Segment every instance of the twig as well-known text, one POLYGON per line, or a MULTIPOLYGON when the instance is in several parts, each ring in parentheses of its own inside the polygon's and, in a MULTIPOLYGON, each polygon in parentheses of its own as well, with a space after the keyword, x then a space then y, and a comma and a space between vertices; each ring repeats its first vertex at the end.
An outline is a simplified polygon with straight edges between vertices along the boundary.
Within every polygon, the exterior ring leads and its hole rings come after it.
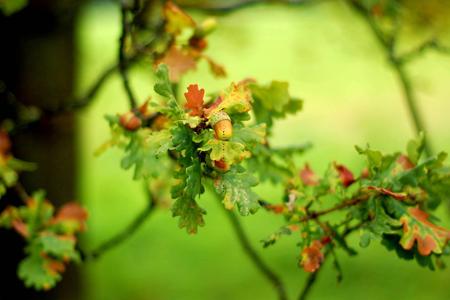
MULTIPOLYGON (((404 58, 397 57, 394 52, 395 39, 388 39, 378 26, 375 21, 365 7, 360 2, 353 0, 349 0, 350 6, 366 21, 379 44, 381 45, 387 56, 391 66, 397 74, 401 85, 409 112, 414 125, 414 128, 417 135, 421 132, 428 133, 426 129, 418 108, 417 105, 417 100, 414 94, 410 78, 404 68, 404 58)), ((429 157, 433 155, 433 151, 428 139, 427 136, 424 140, 425 153, 429 157)), ((418 51, 423 53, 423 50, 418 51)))
POLYGON ((134 95, 130 86, 127 69, 127 62, 125 52, 126 40, 129 34, 130 30, 130 24, 127 19, 127 16, 129 8, 122 2, 121 9, 121 24, 122 30, 121 35, 119 39, 119 46, 118 55, 119 69, 125 91, 128 97, 131 109, 137 107, 136 99, 134 95))
POLYGON ((116 247, 121 244, 127 239, 133 235, 144 223, 156 207, 157 200, 154 195, 149 192, 148 198, 149 197, 147 205, 144 210, 139 213, 128 226, 93 250, 89 252, 84 252, 82 256, 83 256, 83 260, 91 260, 96 259, 106 252, 116 247))
MULTIPOLYGON (((100 75, 99 75, 97 79, 88 90, 84 96, 73 101, 61 107, 54 111, 51 111, 51 113, 59 113, 76 109, 82 108, 88 105, 95 97, 101 88, 106 82, 115 72, 119 70, 119 65, 120 64, 116 63, 106 68, 100 75)), ((127 69, 137 62, 141 58, 141 54, 137 54, 126 60, 125 64, 125 68, 127 69)))
POLYGON ((243 249, 248 256, 257 268, 271 283, 277 292, 279 300, 287 300, 287 294, 283 283, 277 274, 274 273, 266 264, 252 246, 246 234, 243 229, 241 224, 238 218, 233 211, 227 211, 227 215, 231 223, 241 245, 243 249))
MULTIPOLYGON (((304 216, 300 218, 297 222, 302 223, 302 222, 306 222, 311 220, 315 220, 321 216, 337 211, 338 211, 344 208, 357 205, 371 198, 367 195, 362 195, 353 199, 346 200, 330 208, 319 211, 308 211, 308 213, 304 216)), ((261 206, 265 207, 265 208, 270 210, 269 205, 270 207, 270 204, 264 200, 260 200, 259 202, 261 206)))

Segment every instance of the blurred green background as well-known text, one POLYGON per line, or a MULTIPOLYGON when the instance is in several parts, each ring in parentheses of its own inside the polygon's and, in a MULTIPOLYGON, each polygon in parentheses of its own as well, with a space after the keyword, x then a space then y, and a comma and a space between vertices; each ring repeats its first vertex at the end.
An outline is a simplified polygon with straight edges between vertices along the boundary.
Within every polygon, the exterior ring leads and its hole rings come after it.
MULTIPOLYGON (((264 83, 273 79, 289 81, 292 95, 305 99, 304 111, 278 123, 275 128, 272 145, 286 145, 311 141, 315 147, 297 160, 300 164, 308 161, 319 174, 333 160, 343 163, 358 173, 364 163, 352 146, 368 144, 383 151, 400 151, 413 135, 413 129, 398 82, 366 24, 342 3, 333 2, 307 6, 256 6, 218 17, 219 28, 210 36, 208 54, 228 69, 228 78, 219 80, 212 78, 205 63, 201 63, 197 71, 188 74, 181 84, 180 94, 188 83, 198 83, 208 92, 226 87, 230 82, 252 77, 264 83)), ((83 266, 83 280, 86 287, 85 299, 193 299, 275 299, 275 293, 241 250, 221 206, 214 199, 203 196, 199 204, 207 210, 206 225, 193 237, 178 228, 168 209, 159 209, 138 232, 121 245, 98 259, 83 266)), ((96 158, 93 152, 110 134, 102 115, 127 111, 127 101, 120 82, 116 75, 102 89, 95 102, 78 116, 80 152, 79 197, 90 212, 89 229, 83 241, 85 248, 91 249, 126 226, 146 205, 142 183, 133 181, 130 174, 119 167, 121 152, 113 149, 96 158)), ((310 296, 315 299, 450 299, 450 270, 432 272, 421 268, 415 263, 402 261, 376 243, 365 249, 359 249, 357 233, 351 241, 360 251, 358 256, 349 258, 343 251, 338 253, 344 272, 344 280, 338 285, 330 260, 326 263, 310 296)), ((101 71, 115 61, 119 31, 119 10, 113 3, 98 3, 84 7, 78 26, 79 61, 78 90, 81 94, 95 79, 101 71)), ((429 51, 409 67, 434 149, 450 151, 449 113, 450 109, 450 58, 429 51)), ((299 253, 294 236, 282 239, 277 245, 264 250, 258 242, 282 225, 281 219, 261 211, 255 215, 241 219, 255 246, 286 283, 291 297, 296 297, 307 275, 295 264, 299 253)), ((152 93, 153 79, 150 64, 142 64, 132 70, 132 84, 142 102, 152 93)), ((277 200, 282 188, 268 184, 257 188, 268 199, 277 200)), ((445 223, 450 224, 445 207, 439 213, 445 223)), ((206 16, 194 13, 196 20, 206 16)))

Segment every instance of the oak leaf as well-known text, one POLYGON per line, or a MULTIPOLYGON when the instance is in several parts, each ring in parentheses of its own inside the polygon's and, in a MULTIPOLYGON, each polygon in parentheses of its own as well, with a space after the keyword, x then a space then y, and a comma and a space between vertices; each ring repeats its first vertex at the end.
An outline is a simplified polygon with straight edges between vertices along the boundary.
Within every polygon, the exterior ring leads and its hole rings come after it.
POLYGON ((170 81, 177 82, 180 80, 181 76, 187 72, 196 68, 196 61, 195 56, 191 55, 191 53, 187 50, 180 49, 176 46, 172 46, 165 54, 162 58, 157 61, 157 65, 162 64, 166 64, 169 70, 169 77, 170 81))
POLYGON ((429 216, 428 214, 417 207, 409 207, 406 214, 399 218, 403 226, 403 234, 399 244, 406 250, 411 250, 417 241, 417 249, 420 255, 427 256, 432 253, 441 254, 450 237, 450 231, 442 227, 435 225, 428 220, 429 216))
POLYGON ((187 14, 171 1, 167 1, 164 7, 163 11, 166 21, 165 29, 169 33, 178 34, 182 32, 186 28, 192 28, 196 25, 194 20, 187 14))
POLYGON ((310 245, 310 246, 304 248, 301 254, 301 259, 300 264, 306 272, 310 272, 311 273, 317 271, 320 267, 321 265, 324 260, 324 255, 321 251, 322 247, 323 249, 323 244, 318 240, 314 240, 310 245))
POLYGON ((205 90, 203 89, 199 89, 197 84, 192 84, 188 86, 188 92, 184 93, 184 95, 187 101, 185 105, 186 110, 190 110, 190 114, 193 116, 200 116, 203 114, 203 110, 204 98, 205 90))
POLYGON ((319 181, 316 175, 312 169, 310 168, 309 164, 305 164, 304 168, 300 171, 299 175, 304 185, 309 186, 315 186, 319 184, 319 181))

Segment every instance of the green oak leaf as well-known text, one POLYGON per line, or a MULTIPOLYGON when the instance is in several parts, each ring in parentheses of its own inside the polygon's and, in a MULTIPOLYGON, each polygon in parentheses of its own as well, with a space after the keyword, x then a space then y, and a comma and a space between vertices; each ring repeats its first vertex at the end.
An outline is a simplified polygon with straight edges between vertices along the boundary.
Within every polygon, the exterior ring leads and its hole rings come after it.
POLYGON ((22 9, 28 4, 28 0, 4 0, 0 1, 0 10, 7 16, 8 16, 22 9))
POLYGON ((252 106, 252 100, 251 93, 246 82, 240 82, 238 83, 232 83, 229 88, 222 92, 219 96, 215 103, 212 104, 210 109, 207 110, 207 114, 211 117, 215 113, 220 111, 224 111, 231 115, 236 114, 240 114, 245 113, 251 110, 252 106))
POLYGON ((184 111, 181 107, 177 101, 173 91, 171 82, 169 78, 169 73, 167 65, 163 64, 159 64, 155 73, 156 75, 156 82, 154 86, 154 91, 160 95, 167 99, 167 104, 159 106, 159 111, 177 120, 181 119, 184 115, 184 111))
POLYGON ((301 110, 303 104, 302 100, 290 97, 288 89, 288 83, 280 81, 273 81, 268 85, 261 85, 253 83, 249 86, 254 100, 253 105, 253 110, 257 123, 266 123, 269 129, 272 127, 274 118, 284 118, 288 114, 293 114, 301 110))
POLYGON ((238 163, 244 159, 250 157, 251 153, 244 148, 246 148, 244 144, 231 141, 224 141, 217 139, 209 139, 202 147, 197 150, 201 151, 206 152, 210 151, 210 158, 214 161, 218 161, 222 160, 229 164, 234 164, 238 163))
POLYGON ((205 210, 198 206, 198 205, 194 199, 187 197, 179 197, 175 202, 172 207, 173 217, 179 217, 178 223, 180 228, 185 228, 189 234, 193 234, 197 233, 199 227, 204 226, 204 222, 203 215, 206 214, 205 210))
POLYGON ((134 167, 134 179, 146 178, 151 177, 156 177, 159 173, 158 169, 161 164, 161 156, 166 154, 168 150, 172 145, 171 135, 169 130, 152 131, 148 129, 141 129, 131 135, 129 143, 125 148, 125 155, 122 160, 121 163, 122 168, 127 169, 134 167))
POLYGON ((438 254, 442 254, 444 248, 447 244, 450 238, 450 231, 434 224, 429 219, 429 215, 425 212, 417 207, 409 207, 404 215, 399 219, 403 225, 403 233, 399 243, 406 250, 411 250, 416 244, 419 255, 428 256, 432 253, 438 254))
POLYGON ((78 252, 77 252, 75 247, 76 243, 75 239, 71 237, 60 236, 53 234, 42 234, 33 241, 33 243, 38 243, 41 248, 42 246, 42 251, 52 256, 52 257, 56 257, 62 259, 69 259, 73 261, 79 261, 80 257, 78 252))
POLYGON ((265 142, 266 132, 266 124, 259 124, 248 126, 247 127, 239 124, 233 126, 233 133, 231 141, 243 144, 247 146, 247 149, 256 144, 262 144, 265 142))
POLYGON ((32 287, 38 290, 47 290, 55 286, 57 282, 61 280, 62 276, 48 267, 48 259, 44 258, 40 253, 33 253, 20 262, 18 268, 18 277, 24 281, 26 287, 32 287))
POLYGON ((411 161, 413 164, 417 164, 425 148, 425 137, 422 131, 417 138, 409 141, 407 145, 407 151, 408 157, 411 161))
POLYGON ((237 167, 233 167, 230 171, 222 175, 215 183, 215 187, 219 194, 222 195, 225 208, 230 209, 237 205, 240 214, 245 216, 256 212, 260 206, 258 202, 258 196, 250 189, 258 184, 258 180, 242 168, 237 167))
POLYGON ((180 165, 179 169, 174 175, 178 182, 172 189, 171 193, 172 197, 175 201, 172 207, 172 211, 173 217, 179 217, 179 228, 186 228, 187 232, 191 234, 195 234, 200 226, 204 226, 204 221, 203 216, 206 212, 200 207, 195 200, 198 196, 204 192, 201 178, 202 174, 201 164, 197 154, 197 144, 193 142, 194 134, 190 129, 181 123, 172 129, 172 149, 176 150, 180 155, 178 161, 180 165))

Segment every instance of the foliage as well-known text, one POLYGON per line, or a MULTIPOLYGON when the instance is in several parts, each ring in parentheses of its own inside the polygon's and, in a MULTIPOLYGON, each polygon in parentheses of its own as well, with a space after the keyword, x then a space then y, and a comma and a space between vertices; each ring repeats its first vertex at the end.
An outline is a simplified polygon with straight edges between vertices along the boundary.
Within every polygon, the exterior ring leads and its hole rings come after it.
POLYGON ((38 290, 42 289, 47 290, 53 287, 62 278, 61 273, 63 273, 67 264, 72 261, 76 262, 80 262, 80 255, 76 248, 76 234, 85 229, 85 222, 87 218, 87 212, 76 203, 67 203, 55 214, 53 205, 46 199, 43 191, 37 191, 30 198, 26 199, 26 204, 18 207, 12 206, 7 207, 0 215, 0 227, 11 228, 21 235, 26 241, 27 245, 25 249, 26 256, 19 265, 18 270, 18 275, 25 283, 26 287, 33 287, 38 290))
POLYGON ((323 258, 322 246, 316 241, 330 238, 329 247, 341 247, 351 255, 355 254, 345 242, 345 236, 354 226, 361 230, 360 246, 367 247, 372 240, 379 240, 392 249, 398 248, 401 257, 406 254, 416 258, 419 264, 433 268, 432 258, 436 259, 444 254, 450 236, 447 229, 435 225, 424 209, 437 207, 435 201, 448 200, 448 191, 450 187, 448 180, 450 174, 448 166, 443 163, 447 154, 441 153, 435 157, 421 159, 423 148, 423 137, 408 143, 408 155, 399 153, 387 155, 368 147, 364 149, 356 146, 358 152, 366 158, 367 166, 358 178, 343 165, 331 164, 323 177, 317 176, 307 164, 299 173, 299 177, 292 179, 286 195, 287 202, 280 204, 265 204, 266 209, 284 216, 289 225, 281 229, 264 241, 265 246, 273 245, 283 235, 290 234, 292 226, 304 229, 299 244, 303 249, 299 262, 306 271, 312 272, 317 270, 323 258), (342 213, 340 218, 326 218, 325 215, 338 211, 342 213), (437 195, 426 188, 431 185, 440 187, 435 189, 441 191, 437 195), (324 203, 334 203, 331 207, 324 203))

